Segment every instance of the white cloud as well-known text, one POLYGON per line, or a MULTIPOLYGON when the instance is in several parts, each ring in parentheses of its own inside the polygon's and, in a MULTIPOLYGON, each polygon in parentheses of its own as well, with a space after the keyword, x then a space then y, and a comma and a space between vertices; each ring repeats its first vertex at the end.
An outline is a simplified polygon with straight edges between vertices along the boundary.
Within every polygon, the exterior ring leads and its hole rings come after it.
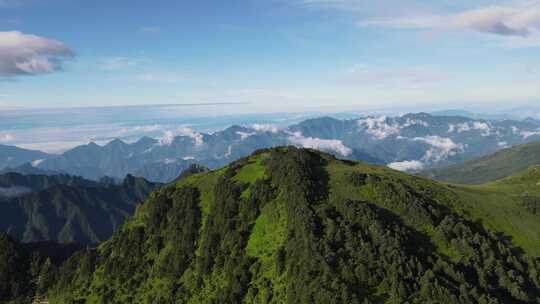
POLYGON ((377 139, 384 139, 389 136, 394 135, 398 135, 400 132, 400 128, 398 125, 389 123, 389 121, 386 116, 382 116, 377 118, 372 117, 364 118, 366 119, 361 119, 357 121, 358 125, 365 128, 366 132, 371 135, 377 139))
POLYGON ((414 125, 418 125, 428 128, 426 127, 430 127, 429 126, 428 122, 422 120, 407 118, 407 119, 404 125, 401 126, 401 128, 406 128, 414 125))
POLYGON ((224 156, 225 157, 230 157, 228 156, 232 155, 233 146, 231 145, 229 145, 227 149, 227 151, 224 156))
POLYGON ((465 132, 470 130, 470 127, 468 123, 463 123, 459 124, 449 124, 449 128, 447 132, 449 133, 453 133, 455 132, 460 133, 465 132))
POLYGON ((190 128, 186 127, 180 127, 174 130, 169 130, 165 131, 159 141, 159 144, 164 145, 168 145, 172 144, 177 136, 189 137, 193 140, 196 147, 198 147, 204 144, 204 139, 202 134, 194 131, 190 128))
POLYGON ((508 143, 505 141, 501 141, 503 142, 499 142, 498 145, 500 147, 505 148, 509 147, 508 143))
POLYGON ((457 154, 464 151, 465 147, 464 145, 459 143, 455 143, 452 139, 435 136, 429 136, 425 137, 417 137, 412 140, 423 142, 432 146, 426 153, 422 159, 423 161, 428 162, 439 162, 457 154))
POLYGON ((12 77, 20 75, 35 75, 51 73, 61 69, 64 61, 73 56, 73 52, 61 42, 34 35, 26 34, 16 31, 10 31, 8 32, 0 32, 0 77, 12 77))
POLYGON ((256 130, 254 131, 265 133, 263 132, 268 132, 276 134, 279 132, 279 128, 277 126, 270 124, 253 124, 252 126, 251 124, 251 129, 256 130))
POLYGON ((357 124, 365 129, 366 132, 376 138, 381 140, 386 138, 390 136, 397 135, 396 139, 406 139, 408 138, 399 135, 402 129, 407 128, 413 126, 418 126, 429 127, 429 123, 423 120, 419 119, 414 119, 408 118, 402 125, 385 116, 381 116, 379 117, 370 117, 363 119, 358 120, 357 124))
POLYGON ((162 145, 168 145, 172 144, 176 136, 175 133, 169 130, 166 130, 163 135, 159 140, 159 144, 162 145))
POLYGON ((7 143, 13 141, 15 139, 13 135, 7 134, 0 134, 0 143, 7 143))
POLYGON ((422 162, 414 160, 410 161, 394 162, 387 165, 390 169, 391 168, 395 170, 408 172, 406 171, 417 171, 423 169, 424 166, 422 162))
POLYGON ((527 139, 534 136, 540 136, 540 131, 523 131, 519 133, 521 135, 523 139, 527 139))
POLYGON ((289 141, 296 145, 301 146, 305 148, 309 148, 326 151, 333 151, 338 153, 344 156, 348 156, 352 154, 352 150, 344 145, 341 140, 331 140, 316 138, 309 137, 305 137, 299 132, 295 132, 289 137, 289 141))
POLYGON ((474 122, 472 128, 476 130, 478 130, 482 132, 481 136, 487 136, 491 135, 492 131, 492 129, 490 125, 488 123, 484 122, 474 122))
POLYGON ((240 134, 241 140, 244 140, 254 135, 254 133, 250 133, 238 131, 236 132, 239 136, 240 134))
POLYGON ((449 124, 449 128, 447 132, 450 133, 462 133, 475 130, 480 131, 482 136, 489 136, 491 135, 493 130, 489 123, 476 121, 471 123, 467 122, 458 124, 449 124))
POLYGON ((513 126, 511 127, 512 133, 516 135, 517 134, 519 134, 519 129, 515 126, 513 126))
POLYGON ((370 19, 359 22, 359 26, 370 26, 400 28, 409 28, 433 30, 440 30, 463 29, 476 32, 492 34, 502 36, 526 37, 531 36, 540 30, 540 2, 536 1, 515 1, 510 4, 503 6, 485 6, 474 9, 464 10, 453 14, 439 15, 424 15, 400 17, 380 19, 370 19))
POLYGON ((34 167, 38 167, 44 160, 45 159, 37 159, 39 160, 35 160, 31 162, 31 165, 34 167))
POLYGON ((530 28, 533 27, 535 28, 539 25, 535 24, 540 21, 540 14, 538 15, 536 20, 529 17, 531 17, 528 12, 513 8, 496 6, 491 6, 469 11, 466 11, 456 15, 452 21, 454 26, 481 32, 500 35, 519 36, 526 36, 530 34, 530 28))
POLYGON ((60 154, 64 152, 77 146, 87 144, 89 141, 81 140, 66 141, 56 141, 38 142, 20 143, 16 143, 16 146, 26 149, 35 150, 39 150, 51 154, 60 154))

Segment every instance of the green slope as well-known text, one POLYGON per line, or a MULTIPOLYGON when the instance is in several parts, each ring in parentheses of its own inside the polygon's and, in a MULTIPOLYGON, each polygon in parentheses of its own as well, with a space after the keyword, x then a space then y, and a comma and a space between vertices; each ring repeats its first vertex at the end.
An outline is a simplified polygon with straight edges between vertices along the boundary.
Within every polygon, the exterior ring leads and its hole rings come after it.
POLYGON ((485 157, 449 167, 432 170, 422 173, 424 175, 437 180, 459 184, 480 184, 497 180, 511 175, 526 169, 532 165, 536 165, 540 164, 540 142, 535 142, 506 149, 485 157))
POLYGON ((6 232, 13 237, 24 242, 31 242, 52 240, 67 243, 75 242, 83 244, 95 244, 109 239, 115 230, 121 226, 128 217, 132 215, 137 205, 144 201, 159 184, 152 183, 140 178, 129 176, 120 184, 106 184, 88 181, 78 177, 63 176, 40 176, 36 175, 26 176, 15 174, 0 175, 0 185, 23 187, 34 191, 18 197, 13 197, 0 202, 0 232, 6 232))
POLYGON ((470 214, 483 223, 486 227, 512 237, 514 243, 519 246, 532 256, 540 257, 540 166, 533 166, 528 169, 498 181, 480 185, 453 187, 453 190, 461 196, 464 203, 470 214))
POLYGON ((339 160, 320 152, 291 148, 278 148, 258 152, 223 169, 194 175, 162 188, 152 194, 146 203, 138 207, 136 213, 112 238, 95 249, 80 251, 59 268, 51 270, 54 279, 41 295, 53 303, 449 303, 539 303, 540 289, 540 243, 537 207, 540 191, 523 191, 540 182, 540 174, 534 169, 500 182, 478 186, 455 186, 443 184, 380 167, 339 160))

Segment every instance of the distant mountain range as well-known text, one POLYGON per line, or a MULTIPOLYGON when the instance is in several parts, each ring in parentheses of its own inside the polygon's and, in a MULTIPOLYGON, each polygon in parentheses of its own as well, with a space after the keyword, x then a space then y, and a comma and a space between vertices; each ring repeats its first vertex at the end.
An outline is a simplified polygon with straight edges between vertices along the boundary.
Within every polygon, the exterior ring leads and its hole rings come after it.
POLYGON ((479 184, 498 180, 529 168, 530 166, 540 165, 540 142, 526 144, 517 146, 499 151, 497 153, 463 163, 447 167, 425 171, 421 174, 434 179, 453 183, 470 184, 479 184))
MULTIPOLYGON (((131 174, 158 182, 167 182, 175 179, 179 173, 194 163, 211 168, 221 167, 258 149, 287 145, 312 148, 332 153, 341 158, 359 160, 376 164, 384 164, 396 169, 406 171, 419 171, 458 163, 490 154, 507 147, 522 144, 540 139, 540 121, 532 119, 517 120, 488 120, 457 116, 431 115, 423 112, 395 117, 366 117, 342 120, 326 117, 306 120, 286 128, 279 128, 273 125, 257 124, 246 126, 234 126, 211 134, 195 132, 186 128, 167 133, 160 139, 145 137, 131 144, 117 139, 102 146, 92 143, 80 146, 55 156, 33 151, 21 150, 21 156, 10 153, 11 161, 7 161, 6 152, 0 152, 0 168, 31 162, 31 167, 48 172, 63 172, 95 180, 103 176, 118 178, 131 174)), ((17 149, 0 145, 0 149, 17 149)), ((28 163, 25 170, 29 171, 28 163)))
POLYGON ((52 156, 44 152, 24 149, 12 146, 9 146, 0 144, 0 169, 10 167, 17 167, 22 165, 26 163, 31 163, 35 161, 52 157, 52 156))
POLYGON ((66 175, 23 175, 16 173, 0 174, 0 232, 6 232, 13 237, 24 242, 49 241, 56 241, 64 243, 96 244, 109 238, 112 234, 125 220, 128 216, 132 215, 137 205, 145 200, 152 191, 159 185, 134 176, 128 176, 119 184, 104 181, 98 182, 86 180, 80 177, 74 177, 66 175))

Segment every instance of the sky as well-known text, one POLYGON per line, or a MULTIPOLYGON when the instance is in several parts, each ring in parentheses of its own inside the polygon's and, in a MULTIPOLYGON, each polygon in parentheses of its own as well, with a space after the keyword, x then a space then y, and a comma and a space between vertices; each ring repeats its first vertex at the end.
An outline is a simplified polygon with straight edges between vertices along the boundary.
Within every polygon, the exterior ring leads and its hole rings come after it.
POLYGON ((403 107, 418 108, 427 107, 454 108, 471 106, 536 105, 540 99, 540 1, 518 0, 375 0, 230 0, 226 1, 58 0, 0 0, 0 107, 68 107, 216 103, 232 103, 240 110, 280 112, 293 110, 403 107))

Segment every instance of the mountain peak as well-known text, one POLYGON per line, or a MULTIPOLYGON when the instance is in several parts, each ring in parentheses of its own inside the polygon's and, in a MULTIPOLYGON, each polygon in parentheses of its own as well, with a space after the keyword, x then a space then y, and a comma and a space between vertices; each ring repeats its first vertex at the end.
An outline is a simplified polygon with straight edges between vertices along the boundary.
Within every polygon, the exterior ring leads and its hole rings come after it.
MULTIPOLYGON (((331 155, 313 150, 289 147, 260 150, 219 170, 194 174, 159 188, 123 227, 97 250, 85 250, 75 255, 56 272, 55 279, 45 285, 48 300, 53 303, 78 301, 117 302, 144 302, 146 298, 161 303, 260 303, 259 298, 275 303, 354 303, 377 302, 382 298, 393 302, 476 303, 484 301, 495 303, 527 303, 540 289, 534 278, 539 266, 529 262, 516 246, 533 256, 540 252, 540 236, 535 233, 540 226, 535 216, 524 212, 511 213, 509 208, 520 208, 513 194, 502 193, 497 189, 451 187, 384 168, 337 159, 331 155), (512 224, 512 230, 489 231, 480 224, 487 220, 493 227, 504 228, 503 222, 512 224), (497 202, 503 216, 492 215, 490 206, 493 196, 504 202, 497 202), (487 200, 475 199, 478 194, 489 195, 487 200), (468 275, 460 275, 466 268, 468 275)), ((127 176, 126 181, 135 182, 135 177, 127 176)))
POLYGON ((106 147, 120 147, 129 145, 120 139, 117 138, 111 141, 106 144, 106 147))
POLYGON ((157 143, 158 141, 155 139, 147 136, 143 136, 135 143, 138 145, 153 145, 157 143))

